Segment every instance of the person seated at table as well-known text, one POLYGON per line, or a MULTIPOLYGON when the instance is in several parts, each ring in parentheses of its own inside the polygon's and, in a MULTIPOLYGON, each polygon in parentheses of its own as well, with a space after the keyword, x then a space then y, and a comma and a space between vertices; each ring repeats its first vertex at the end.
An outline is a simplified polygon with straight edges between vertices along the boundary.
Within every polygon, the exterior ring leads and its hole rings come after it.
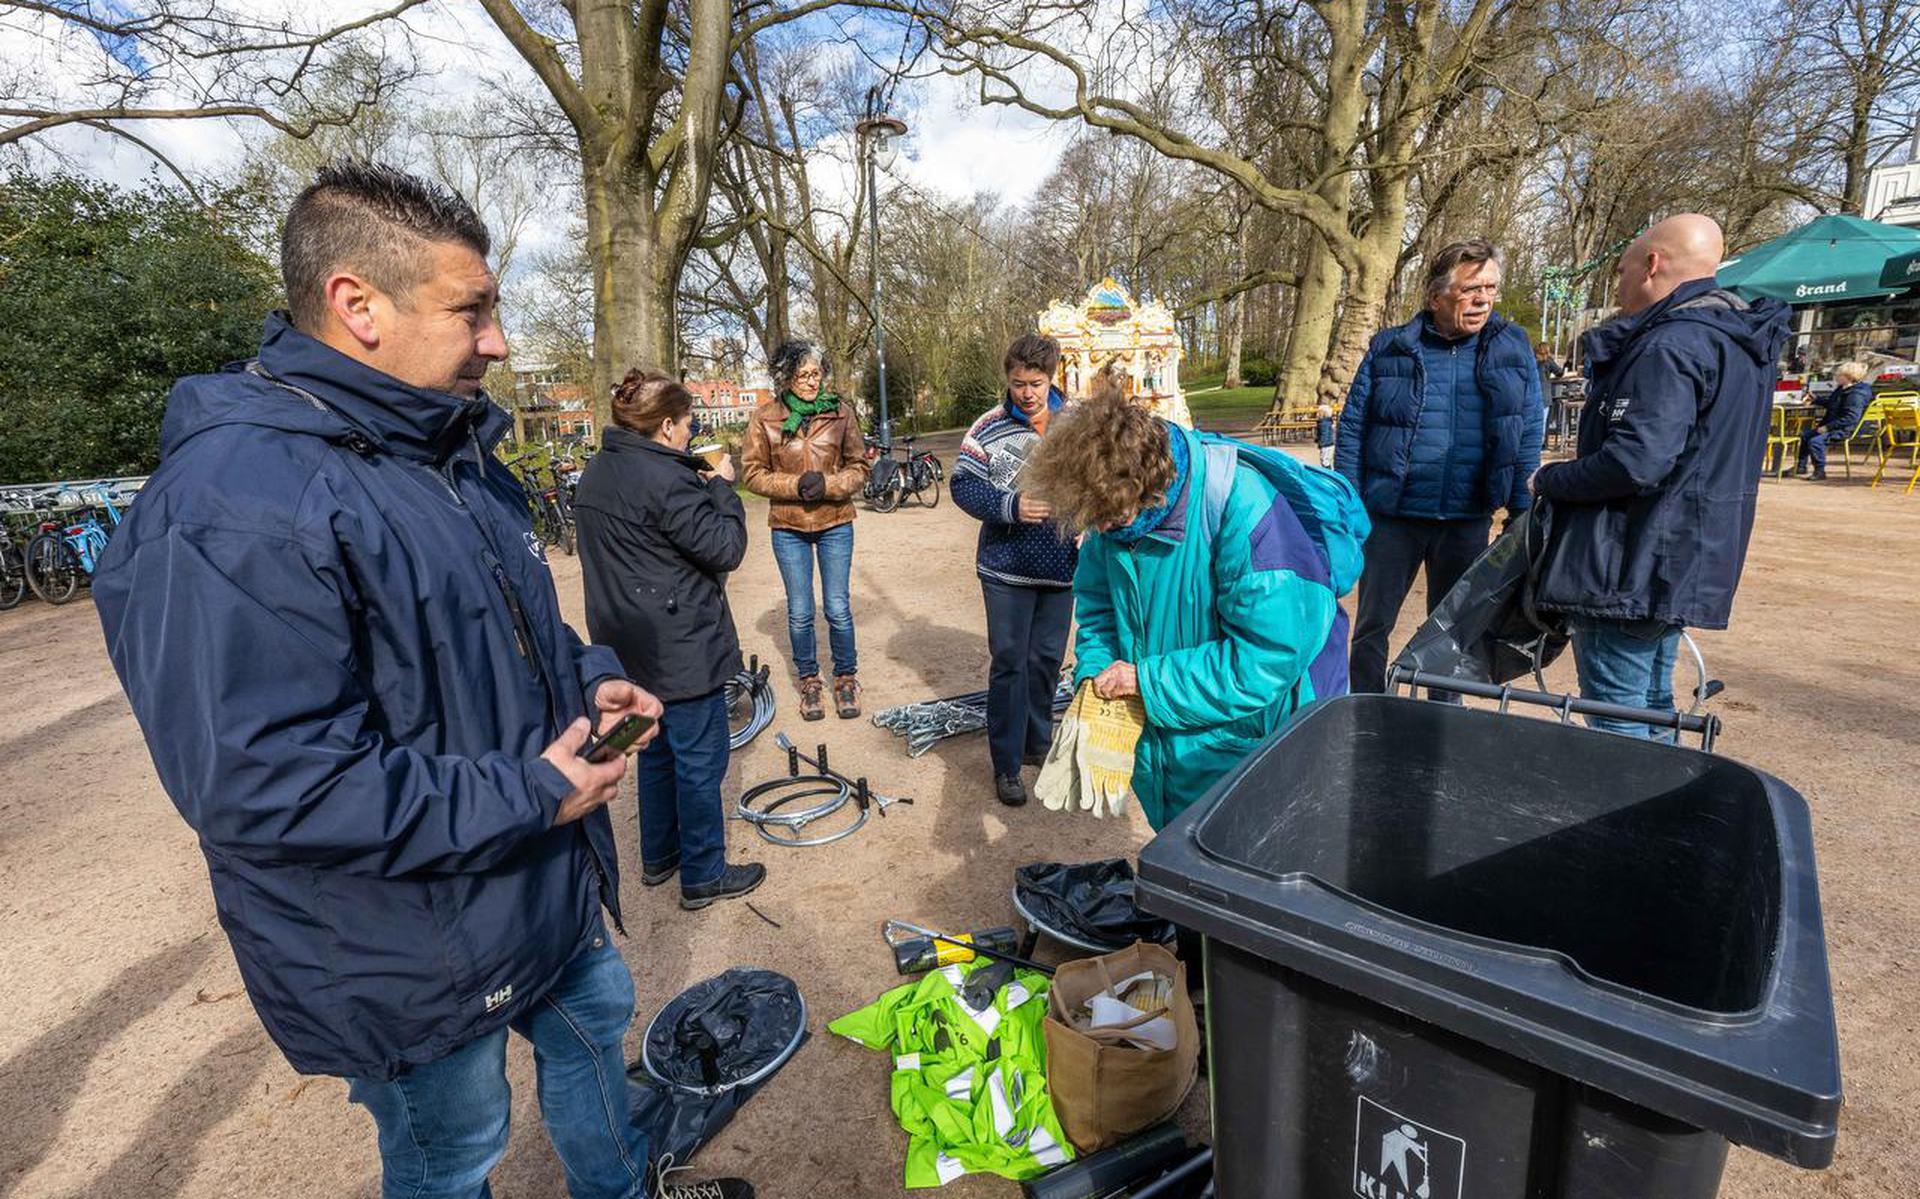
POLYGON ((1838 365, 1832 373, 1836 388, 1826 399, 1822 418, 1802 436, 1795 473, 1797 477, 1809 477, 1816 481, 1825 479, 1826 447, 1833 440, 1846 441, 1859 425, 1872 398, 1872 384, 1866 380, 1871 367, 1860 361, 1847 361, 1838 365))

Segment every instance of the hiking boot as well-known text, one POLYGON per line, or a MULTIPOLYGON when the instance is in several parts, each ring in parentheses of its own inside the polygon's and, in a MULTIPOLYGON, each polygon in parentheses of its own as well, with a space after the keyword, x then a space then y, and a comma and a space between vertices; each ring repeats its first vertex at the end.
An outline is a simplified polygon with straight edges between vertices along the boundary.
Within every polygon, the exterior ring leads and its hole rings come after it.
POLYGON ((702 1181, 668 1182, 668 1176, 682 1172, 686 1167, 674 1167, 672 1154, 662 1156, 657 1166, 650 1166, 643 1199, 754 1199, 755 1191, 751 1183, 739 1178, 721 1178, 702 1181))
POLYGON ((680 864, 680 854, 677 852, 658 863, 649 863, 642 861, 643 869, 641 880, 644 886, 651 887, 657 886, 667 881, 678 871, 680 864))
POLYGON ((680 907, 685 910, 698 910, 718 901, 743 896, 753 891, 764 881, 766 870, 760 863, 727 865, 720 876, 710 883, 682 887, 680 907))
POLYGON ((855 675, 837 675, 834 680, 833 691, 837 715, 842 719, 851 719, 859 716, 861 710, 859 704, 860 686, 855 675))
POLYGON ((1001 803, 1010 807, 1024 806, 1028 801, 1028 793, 1018 774, 1003 776, 996 775, 994 781, 996 796, 1001 803))
POLYGON ((1816 471, 1805 477, 1813 481, 1825 481, 1827 477, 1826 471, 1816 471))
POLYGON ((818 721, 824 718, 823 697, 823 683, 818 675, 810 675, 799 680, 800 706, 800 714, 805 721, 818 721))

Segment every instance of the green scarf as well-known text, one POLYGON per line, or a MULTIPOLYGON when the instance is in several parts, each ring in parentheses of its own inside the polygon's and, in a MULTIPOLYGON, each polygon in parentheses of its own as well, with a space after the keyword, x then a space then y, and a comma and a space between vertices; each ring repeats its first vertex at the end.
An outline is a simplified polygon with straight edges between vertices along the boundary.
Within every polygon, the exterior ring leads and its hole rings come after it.
POLYGON ((841 402, 839 397, 823 390, 813 401, 802 400, 789 390, 782 393, 782 400, 789 410, 789 414, 782 425, 783 434, 793 436, 809 421, 816 416, 837 411, 841 402))

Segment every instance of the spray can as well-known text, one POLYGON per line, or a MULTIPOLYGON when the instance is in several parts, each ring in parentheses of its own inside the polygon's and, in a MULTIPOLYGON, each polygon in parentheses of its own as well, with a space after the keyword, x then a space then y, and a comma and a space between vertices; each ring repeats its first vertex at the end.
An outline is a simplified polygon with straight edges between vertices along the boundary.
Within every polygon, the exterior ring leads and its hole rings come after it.
MULTIPOLYGON (((969 948, 922 936, 910 936, 891 942, 898 973, 905 975, 938 968, 948 965, 973 961, 977 955, 969 948)), ((954 939, 1005 953, 1017 953, 1018 938, 1011 926, 954 934, 954 939)))

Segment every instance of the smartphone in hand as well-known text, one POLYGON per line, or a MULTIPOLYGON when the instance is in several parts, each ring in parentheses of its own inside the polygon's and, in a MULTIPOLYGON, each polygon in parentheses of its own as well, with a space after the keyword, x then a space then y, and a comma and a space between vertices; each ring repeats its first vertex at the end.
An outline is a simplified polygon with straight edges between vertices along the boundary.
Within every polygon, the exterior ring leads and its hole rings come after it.
POLYGON ((607 762, 617 755, 628 753, 635 742, 649 730, 655 722, 653 718, 636 714, 628 714, 603 735, 590 738, 578 753, 579 757, 593 763, 607 762))

